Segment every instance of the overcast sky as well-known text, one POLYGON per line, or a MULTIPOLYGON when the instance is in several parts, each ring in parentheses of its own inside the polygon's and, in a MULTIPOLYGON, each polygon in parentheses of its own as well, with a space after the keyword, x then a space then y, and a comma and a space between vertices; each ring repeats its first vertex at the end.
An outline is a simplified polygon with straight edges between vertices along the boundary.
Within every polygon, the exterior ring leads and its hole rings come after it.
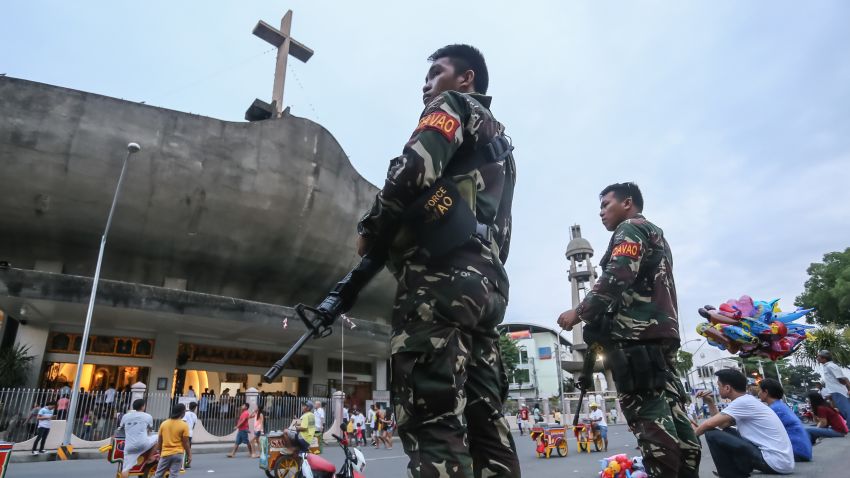
POLYGON ((338 139, 357 170, 370 181, 381 185, 389 159, 398 154, 417 123, 428 54, 447 43, 464 42, 478 46, 488 59, 493 111, 513 138, 519 174, 514 209, 514 236, 508 268, 512 284, 507 320, 554 326, 558 313, 570 307, 565 251, 571 224, 579 223, 600 259, 610 237, 598 220, 598 192, 608 183, 634 180, 644 189, 646 217, 663 228, 673 250, 683 329, 689 339, 696 338, 697 308, 746 293, 757 299, 782 298, 787 310, 802 290, 807 266, 825 253, 850 246, 850 3, 844 1, 562 2, 487 2, 209 1, 81 2, 7 2, 0 18, 0 73, 237 122, 255 97, 270 100, 275 58, 270 46, 250 33, 259 18, 277 26, 285 9, 294 9, 293 37, 316 51, 307 65, 291 58, 285 100, 294 114, 320 122, 338 139))

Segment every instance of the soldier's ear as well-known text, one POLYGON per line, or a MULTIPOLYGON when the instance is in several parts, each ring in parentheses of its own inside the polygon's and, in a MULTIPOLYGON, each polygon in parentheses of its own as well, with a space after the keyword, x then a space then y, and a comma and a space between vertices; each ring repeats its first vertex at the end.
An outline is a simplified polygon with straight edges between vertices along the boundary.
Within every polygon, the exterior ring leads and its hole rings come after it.
POLYGON ((472 69, 467 70, 458 77, 459 81, 458 83, 459 91, 475 91, 474 84, 475 77, 475 73, 472 69))

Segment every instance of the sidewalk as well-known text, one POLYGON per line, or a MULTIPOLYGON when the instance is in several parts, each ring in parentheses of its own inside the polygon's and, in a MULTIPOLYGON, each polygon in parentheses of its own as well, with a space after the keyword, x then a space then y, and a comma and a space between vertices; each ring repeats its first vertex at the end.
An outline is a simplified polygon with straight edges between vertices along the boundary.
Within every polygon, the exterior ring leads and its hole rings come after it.
MULTIPOLYGON (((17 450, 12 453, 10 463, 26 463, 56 461, 58 460, 56 450, 52 450, 40 455, 32 455, 30 451, 23 451, 17 450)), ((196 444, 192 445, 192 453, 195 454, 229 453, 233 446, 233 443, 216 443, 212 444, 196 444)), ((86 448, 84 449, 75 449, 73 455, 73 460, 96 459, 106 459, 106 453, 100 453, 96 448, 86 448)), ((248 453, 243 446, 240 451, 242 453, 248 453)))
MULTIPOLYGON (((782 475, 795 477, 816 478, 849 476, 848 469, 848 452, 850 452, 850 437, 825 439, 814 447, 814 462, 799 462, 795 464, 795 472, 791 475, 782 475)), ((716 469, 704 439, 703 440, 703 455, 700 468, 700 477, 713 477, 712 472, 716 469)), ((755 471, 752 476, 767 476, 755 471)))

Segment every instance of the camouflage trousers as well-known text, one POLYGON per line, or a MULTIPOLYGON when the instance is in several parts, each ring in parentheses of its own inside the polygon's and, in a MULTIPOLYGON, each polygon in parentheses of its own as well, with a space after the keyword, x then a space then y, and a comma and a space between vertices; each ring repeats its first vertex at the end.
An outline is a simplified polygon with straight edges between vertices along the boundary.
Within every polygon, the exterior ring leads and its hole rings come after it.
POLYGON ((507 380, 501 360, 496 326, 503 320, 507 301, 485 277, 473 272, 450 267, 433 268, 406 264, 400 276, 392 322, 391 390, 400 439, 409 458, 408 475, 415 478, 446 477, 520 477, 520 469, 514 442, 501 409, 507 394, 507 380))
POLYGON ((663 351, 668 364, 665 389, 642 391, 619 395, 623 413, 638 442, 647 472, 651 478, 685 478, 698 477, 699 465, 701 457, 701 444, 696 436, 686 412, 687 393, 674 372, 673 362, 678 346, 666 346, 663 351))

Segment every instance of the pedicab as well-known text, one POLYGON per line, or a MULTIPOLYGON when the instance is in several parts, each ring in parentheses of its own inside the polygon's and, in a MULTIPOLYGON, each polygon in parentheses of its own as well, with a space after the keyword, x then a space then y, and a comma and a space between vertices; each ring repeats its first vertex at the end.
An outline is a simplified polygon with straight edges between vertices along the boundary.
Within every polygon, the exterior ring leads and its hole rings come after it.
POLYGON ((348 446, 348 440, 334 435, 333 436, 344 451, 345 461, 338 473, 334 465, 318 455, 318 448, 311 444, 308 453, 300 453, 295 440, 295 432, 291 430, 274 432, 260 438, 260 454, 259 465, 268 478, 294 478, 303 476, 302 471, 303 461, 308 462, 313 478, 364 478, 361 473, 365 466, 365 458, 359 450, 348 446))
POLYGON ((530 431, 530 438, 537 442, 536 450, 537 456, 549 458, 553 449, 557 450, 559 456, 563 457, 568 455, 568 447, 566 437, 566 427, 562 425, 539 424, 532 427, 530 431))
MULTIPOLYGON (((111 438, 110 443, 99 448, 100 453, 107 453, 106 457, 109 462, 118 465, 116 474, 116 478, 121 478, 124 465, 124 455, 125 437, 123 429, 119 428, 115 432, 111 438)), ((158 451, 155 447, 142 454, 135 464, 125 464, 132 467, 129 470, 129 476, 140 476, 146 478, 151 478, 155 475, 160 456, 158 451)), ((185 473, 185 458, 181 468, 180 473, 185 473)), ((165 476, 170 476, 170 472, 166 471, 165 476)))
POLYGON ((578 451, 591 453, 590 444, 593 443, 596 451, 602 451, 604 448, 604 442, 598 427, 595 423, 593 423, 588 419, 584 419, 581 424, 578 424, 573 427, 574 434, 576 438, 578 451))
MULTIPOLYGON (((276 431, 260 437, 260 453, 259 466, 269 478, 283 478, 296 476, 300 466, 300 460, 297 446, 291 439, 288 431, 276 431)), ((316 456, 319 452, 318 441, 314 438, 313 442, 310 444, 309 453, 316 456)))

